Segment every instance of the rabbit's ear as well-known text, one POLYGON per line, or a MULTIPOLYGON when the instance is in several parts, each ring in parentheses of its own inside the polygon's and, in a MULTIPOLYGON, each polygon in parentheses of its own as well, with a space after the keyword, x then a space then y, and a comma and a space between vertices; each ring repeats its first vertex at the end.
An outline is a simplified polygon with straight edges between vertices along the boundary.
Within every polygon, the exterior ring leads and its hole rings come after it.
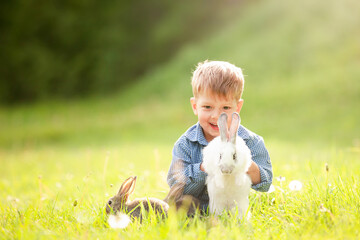
POLYGON ((164 200, 165 202, 170 203, 174 203, 180 199, 183 194, 185 183, 179 182, 180 183, 175 183, 170 189, 170 190, 168 194, 164 200))
POLYGON ((226 113, 223 113, 219 116, 218 121, 218 125, 220 133, 221 141, 225 142, 228 140, 229 132, 228 134, 227 122, 227 118, 228 118, 226 113))
POLYGON ((123 202, 127 202, 128 199, 130 195, 134 192, 135 188, 136 180, 137 177, 135 175, 134 177, 130 177, 124 181, 124 182, 120 188, 118 193, 117 196, 122 199, 123 202))
POLYGON ((230 126, 229 135, 230 133, 230 141, 235 144, 236 143, 236 139, 237 133, 239 127, 240 121, 240 117, 238 113, 236 112, 235 111, 232 115, 232 120, 230 126))

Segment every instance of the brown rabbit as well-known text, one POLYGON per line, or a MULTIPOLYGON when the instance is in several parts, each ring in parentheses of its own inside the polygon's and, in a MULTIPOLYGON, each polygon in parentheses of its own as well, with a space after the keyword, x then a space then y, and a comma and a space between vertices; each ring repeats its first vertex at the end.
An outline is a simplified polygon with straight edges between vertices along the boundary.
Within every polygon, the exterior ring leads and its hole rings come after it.
POLYGON ((171 188, 168 194, 164 200, 166 202, 171 206, 169 207, 175 206, 176 210, 183 209, 187 212, 187 216, 193 216, 195 213, 198 208, 199 210, 200 203, 199 199, 196 198, 191 195, 183 195, 184 188, 185 184, 183 183, 175 183, 171 188))
POLYGON ((141 205, 143 205, 145 211, 149 212, 150 209, 149 206, 150 203, 152 209, 154 210, 156 214, 162 214, 166 217, 169 206, 167 203, 162 200, 155 198, 139 198, 129 201, 129 196, 134 192, 136 180, 136 176, 130 177, 124 181, 120 188, 118 193, 116 195, 109 199, 106 205, 106 214, 115 213, 119 211, 123 211, 130 214, 130 216, 142 219, 141 210, 141 205))

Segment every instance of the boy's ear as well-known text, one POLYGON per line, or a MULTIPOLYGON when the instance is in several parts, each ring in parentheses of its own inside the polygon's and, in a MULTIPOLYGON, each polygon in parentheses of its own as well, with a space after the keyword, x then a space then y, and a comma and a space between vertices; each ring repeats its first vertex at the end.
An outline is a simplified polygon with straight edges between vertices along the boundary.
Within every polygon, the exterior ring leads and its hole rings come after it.
POLYGON ((237 104, 237 112, 239 113, 241 111, 244 101, 243 99, 240 99, 237 104))
POLYGON ((197 103, 195 97, 191 97, 190 100, 191 106, 194 113, 196 116, 198 114, 197 107, 197 103))

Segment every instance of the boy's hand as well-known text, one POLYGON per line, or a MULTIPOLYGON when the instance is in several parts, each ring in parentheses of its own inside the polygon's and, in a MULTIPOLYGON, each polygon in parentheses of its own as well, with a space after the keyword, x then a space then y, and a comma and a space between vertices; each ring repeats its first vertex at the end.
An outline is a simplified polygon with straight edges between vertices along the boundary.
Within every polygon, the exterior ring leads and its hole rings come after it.
POLYGON ((200 170, 204 172, 205 172, 203 165, 203 163, 201 163, 200 166, 200 170))
POLYGON ((247 173, 251 179, 252 183, 253 184, 255 185, 261 182, 261 180, 260 171, 258 166, 253 160, 252 163, 249 168, 247 173))

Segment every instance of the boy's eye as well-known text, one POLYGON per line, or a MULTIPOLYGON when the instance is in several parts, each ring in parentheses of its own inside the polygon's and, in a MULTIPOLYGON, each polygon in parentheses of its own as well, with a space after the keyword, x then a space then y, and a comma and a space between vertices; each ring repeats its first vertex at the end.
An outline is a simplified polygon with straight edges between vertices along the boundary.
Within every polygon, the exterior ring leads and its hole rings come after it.
POLYGON ((223 109, 226 110, 230 110, 232 108, 229 106, 224 106, 223 109))
POLYGON ((203 108, 207 109, 211 109, 211 106, 203 106, 203 108))

